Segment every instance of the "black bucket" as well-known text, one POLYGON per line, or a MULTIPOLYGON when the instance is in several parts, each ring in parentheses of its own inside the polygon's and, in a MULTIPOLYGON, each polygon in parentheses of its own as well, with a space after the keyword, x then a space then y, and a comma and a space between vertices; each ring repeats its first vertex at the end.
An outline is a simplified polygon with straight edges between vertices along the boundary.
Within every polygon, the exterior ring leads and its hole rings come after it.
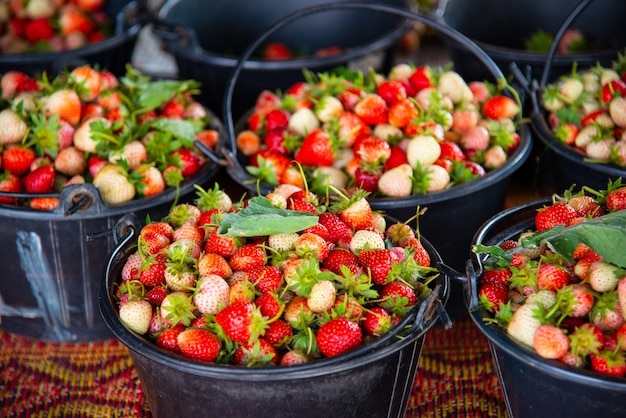
MULTIPOLYGON (((532 144, 529 125, 524 124, 519 128, 520 143, 505 164, 477 180, 442 191, 424 195, 401 198, 368 198, 372 209, 384 211, 388 215, 403 221, 415 216, 418 207, 428 209, 419 219, 419 229, 422 234, 428 237, 447 264, 462 270, 469 255, 468 250, 472 237, 478 227, 489 217, 503 209, 508 185, 511 176, 527 159, 531 151, 532 144)), ((246 60, 263 38, 249 47, 242 57, 230 79, 224 100, 224 122, 230 142, 231 154, 226 156, 230 163, 226 169, 230 176, 253 193, 268 194, 274 187, 265 183, 257 184, 254 178, 245 171, 242 156, 237 154, 236 134, 231 107, 234 86, 246 60)), ((495 82, 505 77, 497 66, 478 46, 461 34, 423 15, 385 5, 350 3, 326 6, 336 8, 366 8, 385 13, 396 14, 431 25, 443 35, 463 44, 473 55, 474 59, 480 62, 487 68, 495 82)), ((453 282, 448 310, 451 317, 466 315, 461 296, 461 284, 453 282)), ((269 36, 284 23, 305 14, 317 11, 319 8, 311 8, 295 13, 273 26, 263 37, 269 36)), ((417 226, 414 220, 412 226, 417 226)))
POLYGON ((37 75, 44 71, 50 76, 54 76, 64 69, 85 65, 98 65, 100 69, 105 69, 118 76, 124 74, 127 65, 131 60, 138 36, 145 18, 143 9, 144 0, 137 1, 121 0, 107 0, 103 8, 106 15, 115 22, 113 33, 107 38, 102 41, 74 49, 51 53, 41 53, 0 56, 0 73, 11 71, 20 71, 32 75, 37 75))
MULTIPOLYGON (((556 46, 562 34, 589 5, 593 0, 582 0, 562 24, 548 54, 539 81, 533 80, 530 85, 531 111, 532 126, 535 135, 549 151, 550 180, 555 186, 557 190, 565 190, 573 186, 578 190, 584 185, 599 190, 606 188, 608 181, 614 181, 621 177, 626 178, 626 167, 620 167, 616 165, 587 161, 585 155, 572 147, 564 144, 556 138, 547 121, 548 113, 542 109, 541 97, 547 85, 550 78, 557 80, 559 75, 553 72, 554 67, 553 63, 559 58, 555 54, 556 46)), ((596 67, 598 63, 583 61, 571 64, 567 72, 571 73, 575 67, 578 71, 596 67)), ((614 52, 610 57, 608 64, 600 64, 610 67, 619 56, 619 52, 614 52)), ((626 44, 626 40, 622 45, 626 44)))
MULTIPOLYGON (((153 31, 175 58, 179 77, 197 79, 205 86, 202 93, 203 103, 216 112, 220 111, 227 83, 240 53, 272 24, 289 13, 310 6, 324 4, 325 0, 290 0, 286 1, 260 0, 253 2, 242 0, 211 1, 195 0, 167 0, 161 8, 153 31)), ((233 104, 233 111, 238 117, 254 105, 257 96, 263 90, 285 89, 301 79, 303 67, 318 72, 329 71, 340 66, 356 66, 363 65, 387 68, 391 67, 397 40, 411 28, 411 22, 398 17, 382 15, 365 11, 330 10, 301 20, 295 25, 287 26, 268 41, 278 41, 286 44, 296 53, 305 50, 312 53, 322 48, 336 46, 341 48, 341 53, 325 57, 307 56, 284 61, 273 61, 253 59, 247 61, 240 79, 233 104)), ((379 2, 405 8, 410 4, 405 0, 384 0, 379 2)), ((341 0, 334 3, 345 3, 341 0)))
MULTIPOLYGON (((495 324, 489 325, 484 321, 489 315, 483 310, 478 308, 478 291, 477 281, 481 276, 483 269, 480 258, 475 255, 467 262, 466 271, 465 302, 472 320, 488 340, 504 396, 509 417, 514 418, 527 418, 556 416, 579 417, 601 416, 606 417, 624 417, 624 398, 626 394, 626 381, 622 378, 609 377, 569 366, 558 360, 549 360, 541 357, 531 349, 523 347, 512 339, 503 328, 495 324)), ((544 198, 503 211, 489 219, 477 230, 471 245, 497 245, 507 239, 517 239, 521 233, 534 229, 534 222, 537 210, 552 202, 551 198, 544 198)))
MULTIPOLYGON (((98 291, 108 256, 118 243, 115 233, 115 228, 120 219, 132 212, 140 222, 144 222, 147 215, 160 218, 167 214, 176 198, 181 202, 195 193, 195 183, 205 187, 210 180, 221 168, 218 164, 207 162, 201 171, 181 184, 178 192, 172 187, 157 195, 136 199, 129 203, 112 206, 103 203, 97 188, 92 184, 79 184, 65 187, 61 193, 41 195, 59 197, 59 207, 52 211, 42 211, 16 208, 8 205, 0 205, 0 222, 3 240, 0 262, 3 266, 3 275, 0 281, 0 328, 12 333, 39 340, 65 342, 101 340, 113 337, 99 314, 97 305, 98 291)), ((220 139, 225 137, 223 126, 217 118, 212 118, 210 126, 220 132, 220 139)))
MULTIPOLYGON (((570 0, 552 0, 548 2, 542 0, 507 2, 496 0, 440 0, 436 12, 437 20, 461 32, 474 41, 503 69, 508 69, 512 62, 534 77, 543 72, 546 60, 546 54, 529 52, 524 49, 524 40, 539 29, 554 35, 578 3, 570 0)), ((626 3, 612 0, 594 0, 588 11, 573 22, 571 27, 580 30, 592 44, 590 50, 586 52, 556 55, 551 68, 555 75, 569 73, 573 63, 577 62, 581 66, 592 66, 598 63, 608 65, 618 52, 626 43, 626 33, 623 29, 623 17, 626 12, 626 3)), ((454 43, 448 43, 449 52, 456 69, 465 77, 471 79, 479 79, 488 76, 484 67, 478 66, 465 49, 454 43)))
MULTIPOLYGON (((444 307, 448 297, 449 277, 441 273, 433 282, 434 289, 429 296, 422 300, 388 333, 344 354, 302 364, 255 368, 194 362, 164 349, 128 330, 120 321, 115 293, 125 261, 136 250, 137 232, 131 217, 119 222, 116 231, 121 234, 120 244, 111 254, 100 289, 99 306, 104 321, 114 335, 127 347, 140 378, 153 417, 177 417, 255 418, 260 416, 307 417, 335 416, 341 411, 354 417, 404 417, 410 399, 426 333, 437 321, 440 315, 447 320, 444 307)), ((421 240, 433 263, 441 263, 441 258, 434 247, 422 236, 421 240)))

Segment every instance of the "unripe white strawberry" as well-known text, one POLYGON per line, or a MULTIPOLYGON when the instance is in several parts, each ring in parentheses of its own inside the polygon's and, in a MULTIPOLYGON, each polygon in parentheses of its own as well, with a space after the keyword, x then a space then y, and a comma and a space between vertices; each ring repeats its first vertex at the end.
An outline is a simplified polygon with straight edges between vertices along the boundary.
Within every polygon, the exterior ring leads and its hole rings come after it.
POLYGON ((408 80, 415 70, 412 66, 406 63, 400 63, 392 67, 388 75, 388 79, 393 80, 408 80))
POLYGON ((135 187, 129 180, 122 167, 116 164, 107 164, 100 169, 94 178, 93 183, 99 190, 102 200, 107 204, 117 204, 130 201, 135 197, 136 191, 135 187))
POLYGON ((605 293, 615 289, 620 279, 618 272, 618 267, 604 261, 594 261, 589 267, 589 274, 588 272, 589 283, 594 291, 605 293))
POLYGON ((567 104, 571 104, 578 100, 584 90, 584 86, 582 82, 577 78, 569 77, 563 81, 560 86, 560 94, 563 101, 567 104))
POLYGON ((31 0, 27 2, 24 4, 26 17, 30 19, 48 18, 53 16, 57 9, 55 2, 51 0, 31 0))
POLYGON ((494 169, 499 167, 503 165, 507 160, 507 154, 504 150, 500 145, 495 145, 486 150, 484 157, 484 166, 488 169, 494 169))
POLYGON ((303 189, 299 187, 294 185, 288 184, 280 184, 275 188, 273 192, 281 195, 286 199, 294 193, 301 190, 303 189))
POLYGON ((372 133, 375 137, 384 139, 387 141, 395 139, 402 138, 404 134, 401 129, 397 127, 390 124, 378 124, 373 129, 372 133))
POLYGON ((451 180, 448 172, 445 168, 437 164, 433 164, 427 167, 427 176, 429 177, 429 181, 427 189, 427 192, 433 192, 443 190, 447 187, 451 180))
POLYGON ((600 160, 608 160, 611 155, 611 151, 613 147, 616 143, 616 141, 612 139, 603 139, 605 140, 595 141, 589 142, 585 147, 585 152, 588 158, 600 160))
POLYGON ((332 308, 335 302, 336 293, 336 289, 333 283, 328 280, 321 280, 312 286, 311 290, 307 299, 307 304, 311 310, 311 311, 319 313, 324 312, 332 308))
POLYGON ((624 316, 618 301, 615 301, 615 306, 604 306, 597 310, 597 305, 602 303, 599 302, 593 307, 589 315, 590 321, 605 332, 610 333, 616 331, 624 322, 624 316))
POLYGON ((323 123, 329 122, 339 116, 344 109, 342 104, 340 100, 333 96, 325 96, 321 98, 319 103, 315 108, 315 114, 319 120, 323 123))
POLYGON ((309 360, 307 356, 304 353, 295 351, 287 351, 282 357, 280 363, 281 366, 287 366, 296 364, 300 364, 307 363, 309 360))
POLYGON ((283 195, 276 193, 273 192, 268 194, 265 197, 271 202, 273 206, 282 209, 286 209, 287 207, 287 201, 286 199, 283 195))
POLYGON ((384 215, 379 212, 373 212, 372 215, 372 228, 376 231, 378 231, 382 233, 385 233, 386 229, 386 225, 387 223, 385 218, 384 215))
POLYGON ((451 130, 457 133, 462 133, 468 130, 477 126, 479 119, 479 114, 474 106, 467 106, 464 108, 457 109, 452 112, 453 123, 452 121, 451 130))
POLYGON ((149 328, 152 316, 152 305, 146 300, 131 300, 122 304, 119 309, 119 314, 121 322, 129 329, 141 335, 145 334, 149 328))
POLYGON ((430 107, 431 101, 434 95, 441 97, 441 95, 437 89, 433 87, 427 87, 419 91, 415 97, 416 101, 420 107, 426 111, 428 111, 430 107))
POLYGON ((37 104, 35 93, 31 92, 21 92, 15 96, 11 102, 11 109, 16 110, 21 105, 22 114, 24 114, 35 111, 37 104))
POLYGON ((598 129, 595 125, 591 124, 581 128, 575 139, 575 145, 578 147, 583 147, 594 140, 599 134, 598 129))
POLYGON ((14 111, 10 109, 5 109, 0 112, 0 125, 3 129, 0 129, 0 145, 6 145, 20 142, 27 133, 28 127, 22 118, 14 111))
POLYGON ((616 125, 621 128, 626 128, 626 97, 615 97, 611 102, 609 106, 609 110, 611 118, 616 125))
POLYGON ((56 170, 63 174, 70 176, 83 174, 87 168, 87 163, 84 153, 73 146, 60 150, 54 161, 54 166, 56 170))
POLYGON ((80 122, 82 105, 81 100, 77 92, 72 89, 67 88, 63 89, 57 90, 48 96, 43 97, 39 100, 42 105, 41 109, 44 114, 49 117, 56 115, 70 123, 71 125, 75 126, 80 122))
POLYGON ((197 279, 197 275, 191 272, 187 271, 177 271, 171 268, 167 268, 165 272, 165 281, 168 288, 174 291, 183 291, 193 287, 197 279))
POLYGON ((463 78, 455 71, 444 71, 439 78, 437 88, 442 95, 450 98, 453 103, 456 104, 463 102, 471 102, 473 99, 473 93, 463 78))
POLYGON ((625 277, 621 279, 620 279, 617 286, 617 290, 619 305, 620 307, 625 321, 626 319, 626 277, 625 277))
POLYGON ((95 116, 85 119, 81 124, 76 130, 73 138, 74 146, 81 151, 91 153, 95 153, 98 143, 92 136, 91 124, 97 122, 101 122, 109 126, 109 121, 102 117, 95 116))
POLYGON ((540 320, 536 318, 533 311, 539 307, 536 303, 526 302, 525 304, 520 306, 514 313, 507 327, 507 331, 509 335, 524 344, 530 347, 533 347, 533 340, 534 334, 541 324, 540 320))
POLYGON ((134 170, 141 164, 147 162, 148 158, 146 147, 140 140, 133 140, 124 145, 122 150, 110 153, 108 159, 110 163, 116 163, 122 159, 126 161, 129 170, 134 170))
POLYGON ((526 303, 536 303, 540 305, 547 310, 553 307, 556 302, 556 293, 548 289, 541 289, 537 291, 528 295, 526 303))
POLYGON ((137 252, 133 252, 127 259, 122 269, 121 276, 123 281, 131 280, 139 278, 139 272, 142 262, 141 255, 137 252))
POLYGON ((383 173, 378 182, 378 190, 384 195, 392 197, 401 197, 410 196, 412 191, 412 179, 413 171, 410 165, 405 163, 383 173))
POLYGON ((303 107, 292 114, 289 120, 288 124, 288 128, 297 134, 297 135, 304 136, 316 129, 320 128, 320 122, 317 118, 312 110, 306 107, 303 107))
POLYGON ((580 74, 580 79, 582 82, 584 87, 584 91, 593 95, 599 92, 601 88, 600 79, 598 75, 595 72, 587 71, 580 74))
POLYGON ((424 168, 429 165, 433 164, 439 157, 441 153, 440 145, 434 137, 429 135, 420 135, 413 137, 407 145, 406 153, 408 162, 412 168, 416 167, 418 163, 424 168))
POLYGON ((294 232, 293 233, 273 234, 268 237, 268 246, 280 252, 287 251, 294 249, 296 243, 300 237, 298 233, 294 232))
POLYGON ((357 230, 353 236, 350 242, 350 249, 354 254, 358 254, 362 250, 367 247, 369 249, 384 249, 385 245, 384 241, 379 232, 367 230, 357 230))
POLYGON ((599 81, 600 79, 600 84, 603 86, 612 81, 619 80, 620 76, 614 69, 602 67, 600 70, 599 81))
POLYGON ((225 279, 217 275, 213 274, 212 275, 204 276, 199 279, 196 286, 196 292, 193 298, 195 304, 199 312, 203 314, 217 314, 222 308, 228 304, 230 296, 230 287, 225 279))
POLYGON ((204 106, 200 102, 194 101, 185 106, 185 109, 183 113, 183 118, 190 118, 196 120, 200 120, 208 115, 208 114, 204 106))
POLYGON ((328 166, 322 166, 324 167, 319 167, 314 170, 314 177, 323 176, 324 178, 324 184, 328 184, 340 190, 345 188, 348 182, 348 177, 345 172, 340 169, 336 167, 328 166))

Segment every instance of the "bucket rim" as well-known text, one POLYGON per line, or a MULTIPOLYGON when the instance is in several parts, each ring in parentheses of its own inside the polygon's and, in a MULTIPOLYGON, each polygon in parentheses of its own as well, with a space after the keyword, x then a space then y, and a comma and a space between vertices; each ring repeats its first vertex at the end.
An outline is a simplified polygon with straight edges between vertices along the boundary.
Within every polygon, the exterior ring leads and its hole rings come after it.
MULTIPOLYGON (((474 295, 469 295, 473 289, 477 288, 476 281, 482 268, 482 264, 477 256, 472 258, 478 264, 475 275, 468 272, 465 299, 466 307, 472 320, 486 338, 491 346, 528 365, 556 378, 568 380, 610 390, 626 391, 626 380, 617 377, 603 376, 591 371, 578 369, 568 365, 558 360, 544 359, 532 350, 513 340, 503 329, 496 325, 487 325, 484 320, 488 315, 484 311, 470 307, 470 300, 474 295)), ((535 210, 551 202, 551 197, 545 197, 510 208, 494 216, 485 222, 478 230, 473 240, 473 244, 479 244, 490 245, 490 239, 486 239, 489 232, 511 216, 520 214, 529 216, 535 210)), ((525 231, 530 223, 534 224, 534 219, 529 217, 520 221, 505 230, 503 234, 498 235, 498 240, 503 239, 505 234, 509 237, 514 237, 525 231)), ((504 383, 500 375, 501 385, 504 383)))
MULTIPOLYGON (((180 355, 164 350, 128 329, 121 323, 111 292, 125 259, 130 255, 134 247, 132 240, 136 235, 134 231, 121 241, 111 254, 106 266, 103 279, 100 284, 98 303, 102 319, 113 335, 133 353, 144 357, 148 357, 163 366, 180 370, 185 370, 199 376, 242 381, 284 380, 296 378, 307 378, 341 372, 355 367, 369 364, 379 360, 411 344, 419 343, 439 319, 431 302, 447 303, 450 287, 450 277, 444 273, 440 273, 436 280, 440 288, 440 294, 422 299, 405 318, 384 336, 338 356, 318 359, 307 363, 288 366, 278 366, 262 368, 253 368, 231 365, 195 362, 180 355), (415 317, 428 310, 432 310, 420 324, 414 324, 415 317), (410 326, 407 331, 401 329, 410 326)), ((425 237, 421 237, 423 245, 431 256, 433 265, 442 261, 438 252, 425 237)))

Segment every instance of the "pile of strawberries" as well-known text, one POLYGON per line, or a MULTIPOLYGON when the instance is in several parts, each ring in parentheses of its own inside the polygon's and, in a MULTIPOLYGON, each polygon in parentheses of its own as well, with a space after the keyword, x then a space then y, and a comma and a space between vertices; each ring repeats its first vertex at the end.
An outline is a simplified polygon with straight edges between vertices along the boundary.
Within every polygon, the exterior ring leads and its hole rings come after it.
POLYGON ((0 41, 0 53, 7 55, 43 53, 49 53, 75 49, 107 39, 112 33, 113 16, 107 16, 104 10, 105 0, 8 0, 0 2, 0 13, 2 17, 2 23, 0 41))
POLYGON ((175 205, 163 220, 146 224, 138 234, 137 248, 124 263, 116 291, 121 322, 129 329, 151 340, 159 347, 197 361, 242 365, 250 367, 297 364, 338 355, 354 349, 388 332, 431 292, 438 271, 430 265, 431 256, 409 225, 399 222, 388 225, 385 217, 371 210, 366 193, 361 191, 349 198, 335 193, 329 202, 323 202, 310 191, 290 185, 280 185, 271 193, 233 204, 231 198, 217 185, 207 191, 198 187, 198 196, 193 202, 175 205))
POLYGON ((306 74, 306 81, 296 83, 283 93, 261 92, 245 126, 237 134, 237 150, 246 160, 247 170, 254 178, 271 185, 292 184, 301 187, 306 181, 314 192, 323 193, 327 183, 344 190, 364 189, 374 197, 403 197, 439 191, 474 180, 503 165, 520 142, 516 123, 521 107, 516 92, 503 81, 497 86, 487 82, 467 82, 453 70, 424 66, 417 68, 407 64, 398 64, 387 75, 339 69, 330 73, 306 74), (303 175, 297 164, 303 167, 303 175))
POLYGON ((538 356, 563 362, 573 367, 594 371, 604 375, 622 377, 626 375, 626 259, 623 246, 626 241, 626 186, 621 185, 621 178, 601 191, 586 189, 574 194, 569 189, 562 196, 554 195, 552 203, 539 209, 535 217, 535 231, 523 231, 517 240, 508 239, 496 246, 475 246, 474 251, 485 258, 483 275, 479 278, 479 305, 489 313, 486 321, 504 327, 509 335, 523 346, 534 349, 538 356))
POLYGON ((6 194, 0 196, 0 203, 40 210, 52 210, 58 206, 61 188, 74 184, 92 183, 97 187, 103 201, 110 205, 126 203, 136 198, 157 195, 169 187, 179 187, 182 181, 197 174, 205 166, 205 155, 194 146, 197 139, 210 148, 215 148, 219 134, 204 107, 192 97, 199 91, 196 81, 153 80, 128 66, 125 76, 118 78, 110 72, 85 65, 61 73, 53 80, 48 80, 46 73, 36 78, 18 71, 7 72, 0 77, 0 192, 34 194, 33 199, 6 194))
POLYGON ((553 83, 547 85, 541 94, 542 106, 547 113, 546 120, 556 139, 568 147, 582 154, 589 163, 608 163, 626 168, 626 57, 620 54, 611 67, 596 66, 582 70, 573 67, 570 75, 563 76, 553 83))

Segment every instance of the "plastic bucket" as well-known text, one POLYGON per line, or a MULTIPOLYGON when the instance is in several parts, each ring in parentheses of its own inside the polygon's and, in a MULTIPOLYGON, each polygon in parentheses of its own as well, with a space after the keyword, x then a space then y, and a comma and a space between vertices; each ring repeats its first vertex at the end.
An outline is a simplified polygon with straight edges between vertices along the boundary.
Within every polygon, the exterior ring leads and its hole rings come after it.
MULTIPOLYGON (((240 53, 272 24, 291 12, 311 6, 322 4, 327 0, 290 0, 277 2, 273 0, 258 0, 254 2, 243 0, 215 0, 208 2, 201 0, 167 0, 159 11, 154 32, 176 59, 179 77, 196 79, 202 81, 204 88, 202 93, 203 101, 213 110, 220 112, 226 85, 240 53)), ((287 26, 269 40, 283 42, 295 53, 302 51, 313 53, 319 49, 334 46, 342 48, 340 54, 324 57, 307 56, 284 61, 272 61, 253 59, 246 61, 236 92, 232 111, 239 116, 252 106, 259 93, 265 89, 274 90, 286 88, 302 78, 302 68, 318 72, 328 71, 339 66, 359 66, 363 61, 367 66, 390 67, 396 41, 411 28, 411 22, 396 17, 364 11, 329 10, 301 20, 296 24, 287 26)), ((382 0, 381 3, 408 8, 407 0, 382 0)), ((341 0, 334 3, 346 3, 341 0)))
MULTIPOLYGON (((103 319, 114 335, 127 347, 137 370, 153 417, 235 417, 240 418, 266 416, 305 417, 335 416, 341 411, 356 417, 404 417, 411 394, 425 336, 438 319, 438 313, 447 318, 443 309, 448 296, 449 278, 442 274, 437 278, 433 292, 414 307, 404 319, 387 334, 344 354, 299 365, 258 368, 252 368, 194 362, 162 349, 130 331, 120 322, 115 297, 115 287, 121 277, 121 271, 127 258, 136 248, 136 231, 130 218, 121 221, 115 231, 125 234, 120 244, 111 255, 100 289, 99 305, 103 319)), ((422 241, 434 264, 442 261, 440 256, 428 241, 422 237, 422 241)))
MULTIPOLYGON (((522 166, 530 154, 532 145, 530 134, 530 127, 525 124, 519 128, 520 143, 506 163, 477 180, 439 192, 403 198, 368 198, 372 209, 384 211, 388 215, 401 220, 409 219, 415 215, 418 207, 427 208, 426 212, 420 216, 419 227, 420 233, 429 238, 446 263, 461 270, 469 256, 468 248, 475 231, 486 219, 503 209, 509 180, 513 173, 522 166)), ((224 122, 230 142, 230 153, 225 153, 229 164, 226 168, 229 175, 252 193, 256 193, 258 188, 262 194, 267 194, 274 188, 268 184, 257 184, 252 176, 245 171, 242 156, 237 154, 235 127, 230 109, 235 84, 245 62, 253 50, 264 39, 262 38, 249 47, 231 76, 226 92, 224 104, 224 122)), ((336 8, 366 8, 380 12, 395 14, 414 20, 420 21, 436 29, 443 35, 463 45, 472 53, 474 58, 487 68, 495 82, 504 76, 493 60, 475 44, 463 35, 423 15, 385 5, 350 3, 325 6, 336 8)), ((461 283, 453 283, 448 311, 452 317, 466 315, 461 296, 461 283)), ((288 21, 320 9, 313 7, 293 14, 273 26, 263 37, 268 37, 288 21)))
POLYGON ((51 75, 55 75, 65 68, 89 64, 93 65, 97 64, 102 68, 107 70, 119 76, 125 73, 126 65, 130 62, 143 21, 142 10, 141 6, 145 0, 138 1, 120 0, 106 0, 103 10, 109 18, 115 20, 114 31, 111 36, 101 42, 90 44, 84 47, 53 53, 10 55, 0 55, 0 74, 14 70, 21 71, 31 75, 40 73, 44 71, 51 75))
MULTIPOLYGON (((147 215, 160 218, 166 215, 177 196, 176 190, 171 188, 158 195, 136 199, 129 203, 113 206, 105 205, 96 187, 91 184, 67 186, 60 194, 55 194, 61 201, 55 210, 47 212, 17 208, 0 204, 0 225, 3 240, 0 255, 0 262, 3 266, 3 275, 0 281, 0 327, 9 332, 40 340, 65 342, 98 340, 112 338, 111 334, 98 312, 97 299, 102 275, 108 256, 118 243, 114 232, 117 222, 131 211, 143 223, 147 215)), ((194 184, 204 185, 222 168, 218 165, 207 162, 198 174, 182 183, 178 194, 180 202, 195 191, 194 184)), ((212 118, 211 126, 221 132, 220 137, 224 139, 223 126, 217 118, 212 118)))
MULTIPOLYGON (((524 47, 524 40, 539 29, 554 35, 564 21, 579 2, 573 2, 569 0, 553 0, 549 2, 538 0, 518 2, 504 2, 496 0, 440 0, 436 12, 437 20, 461 32, 476 42, 502 69, 508 69, 512 61, 525 71, 530 70, 533 77, 542 73, 546 60, 546 54, 527 52, 524 47)), ((626 11, 626 3, 609 0, 595 0, 586 13, 575 20, 571 27, 580 30, 591 43, 593 48, 588 52, 556 55, 551 67, 554 74, 558 75, 570 72, 573 63, 577 62, 581 66, 592 66, 598 63, 609 64, 618 51, 626 44, 626 33, 622 28, 622 17, 626 11)), ((465 78, 478 79, 488 76, 483 67, 477 65, 466 50, 453 43, 449 43, 448 48, 455 67, 465 78)))
MULTIPOLYGON (((623 401, 626 394, 626 382, 623 378, 603 377, 595 373, 574 368, 556 360, 549 360, 542 358, 532 350, 524 347, 512 340, 502 328, 496 325, 488 325, 483 320, 489 315, 478 308, 478 300, 477 281, 481 276, 483 269, 480 258, 474 255, 468 262, 463 278, 466 282, 465 291, 465 302, 472 320, 488 340, 505 400, 508 414, 512 418, 527 418, 555 416, 580 417, 598 416, 609 417, 621 417, 625 414, 623 401)), ((551 198, 544 198, 503 211, 489 219, 477 231, 471 244, 496 245, 507 239, 516 239, 521 233, 534 228, 534 218, 538 209, 551 202, 551 198)), ((455 274, 446 269, 441 269, 449 274, 455 274)))

